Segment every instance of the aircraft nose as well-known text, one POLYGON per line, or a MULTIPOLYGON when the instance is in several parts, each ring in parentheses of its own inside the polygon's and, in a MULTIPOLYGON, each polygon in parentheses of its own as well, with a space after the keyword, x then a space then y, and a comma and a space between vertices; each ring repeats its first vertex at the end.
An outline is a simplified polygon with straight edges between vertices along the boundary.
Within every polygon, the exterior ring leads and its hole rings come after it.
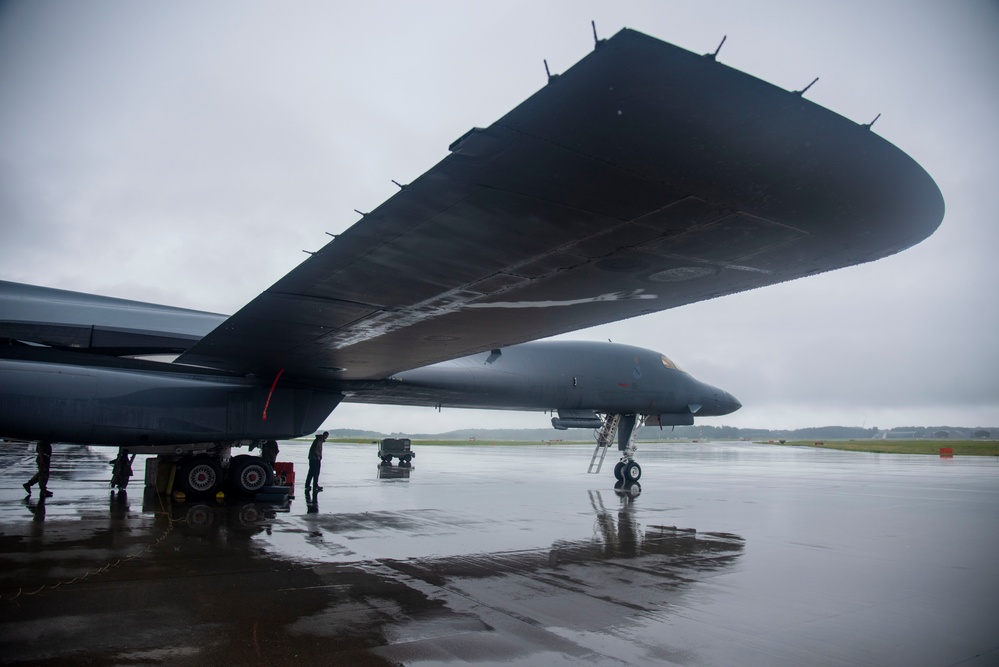
POLYGON ((742 407, 742 403, 734 396, 730 393, 722 391, 721 394, 722 394, 720 402, 724 411, 720 414, 729 414, 736 411, 742 407))
POLYGON ((705 407, 711 412, 703 411, 703 415, 719 416, 726 415, 734 412, 742 407, 741 402, 730 393, 712 386, 709 395, 710 400, 705 407))

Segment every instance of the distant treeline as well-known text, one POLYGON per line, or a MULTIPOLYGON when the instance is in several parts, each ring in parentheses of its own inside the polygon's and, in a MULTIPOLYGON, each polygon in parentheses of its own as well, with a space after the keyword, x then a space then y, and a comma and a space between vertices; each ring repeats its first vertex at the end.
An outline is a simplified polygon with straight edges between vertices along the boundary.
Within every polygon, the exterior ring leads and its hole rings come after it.
MULTIPOLYGON (((992 439, 999 438, 999 427, 901 427, 888 430, 841 426, 827 426, 788 430, 750 429, 725 426, 695 425, 671 428, 643 427, 637 436, 641 440, 779 440, 823 440, 929 438, 934 439, 979 438, 992 439)), ((373 431, 350 429, 330 429, 330 438, 349 438, 361 440, 376 440, 387 437, 406 437, 414 439, 537 441, 568 440, 585 441, 592 438, 591 432, 585 429, 562 431, 549 429, 466 429, 434 434, 420 433, 398 433, 385 434, 373 431)))

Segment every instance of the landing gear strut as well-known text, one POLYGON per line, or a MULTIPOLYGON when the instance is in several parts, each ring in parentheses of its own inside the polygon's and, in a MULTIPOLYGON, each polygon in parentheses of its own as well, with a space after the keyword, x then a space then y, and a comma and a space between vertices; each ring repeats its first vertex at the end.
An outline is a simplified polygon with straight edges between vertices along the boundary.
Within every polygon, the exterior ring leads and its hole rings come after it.
POLYGON ((637 449, 635 438, 638 429, 644 424, 646 417, 641 415, 609 414, 604 417, 603 425, 596 434, 597 444, 588 472, 599 472, 602 465, 603 460, 616 432, 618 436, 618 445, 621 452, 621 460, 615 465, 614 473, 617 483, 616 488, 636 489, 640 494, 640 486, 638 482, 642 474, 641 466, 634 460, 634 455, 637 449))

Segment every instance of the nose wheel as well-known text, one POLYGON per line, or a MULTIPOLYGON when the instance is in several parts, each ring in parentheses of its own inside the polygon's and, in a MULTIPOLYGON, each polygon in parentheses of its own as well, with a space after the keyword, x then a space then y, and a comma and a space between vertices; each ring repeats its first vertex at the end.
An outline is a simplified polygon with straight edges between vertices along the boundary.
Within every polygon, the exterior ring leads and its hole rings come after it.
POLYGON ((642 473, 640 465, 635 460, 622 460, 615 465, 614 473, 616 480, 624 482, 637 482, 641 477, 642 473))

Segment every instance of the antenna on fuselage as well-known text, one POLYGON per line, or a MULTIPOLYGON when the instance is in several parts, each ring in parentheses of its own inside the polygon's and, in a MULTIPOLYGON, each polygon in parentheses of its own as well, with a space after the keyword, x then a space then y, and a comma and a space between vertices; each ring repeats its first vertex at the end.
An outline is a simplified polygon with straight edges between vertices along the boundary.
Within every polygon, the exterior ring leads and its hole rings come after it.
POLYGON ((874 123, 880 118, 881 114, 879 112, 877 115, 870 123, 866 124, 862 124, 861 127, 870 130, 874 123))
POLYGON ((725 35, 714 52, 710 54, 704 54, 704 56, 712 60, 715 60, 727 38, 727 35, 725 35))
POLYGON ((591 19, 591 25, 593 34, 594 42, 594 49, 596 49, 603 45, 605 41, 598 38, 597 30, 595 25, 595 21, 591 19))
POLYGON ((817 76, 813 81, 800 91, 794 91, 794 95, 795 94, 799 96, 803 96, 805 92, 811 88, 819 79, 817 76))
POLYGON ((549 66, 546 59, 543 60, 547 77, 548 83, 550 83, 554 80, 558 78, 558 74, 553 75, 550 71, 549 66))

